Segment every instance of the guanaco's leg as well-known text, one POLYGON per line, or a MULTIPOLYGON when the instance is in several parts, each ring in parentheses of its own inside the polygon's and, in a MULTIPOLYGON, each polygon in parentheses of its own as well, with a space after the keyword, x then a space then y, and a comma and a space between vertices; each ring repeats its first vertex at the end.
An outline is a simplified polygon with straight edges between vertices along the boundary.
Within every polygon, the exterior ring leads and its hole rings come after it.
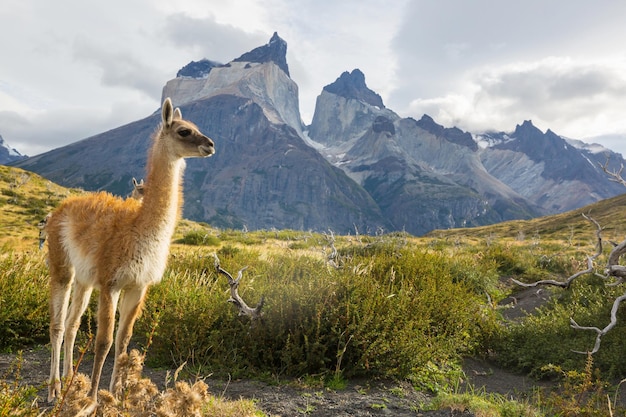
POLYGON ((98 308, 97 331, 95 345, 95 353, 90 390, 89 395, 95 402, 96 398, 103 366, 113 341, 113 337, 115 320, 115 313, 120 293, 120 291, 110 289, 102 288, 100 292, 98 308))
POLYGON ((133 331, 134 324, 142 309, 144 299, 147 291, 147 287, 139 288, 136 287, 125 290, 119 304, 119 322, 115 342, 115 357, 114 366, 110 383, 109 391, 114 392, 115 386, 119 377, 119 365, 118 360, 120 355, 126 353, 133 331))
POLYGON ((61 394, 60 368, 60 355, 65 328, 65 324, 70 296, 73 276, 73 269, 64 265, 60 266, 53 262, 50 262, 50 301, 49 305, 50 311, 50 325, 49 329, 51 346, 51 367, 48 391, 48 401, 51 402, 61 394))
POLYGON ((92 292, 92 287, 85 286, 77 280, 74 284, 74 288, 65 327, 64 346, 64 358, 63 377, 71 376, 73 372, 73 352, 76 335, 80 325, 81 318, 88 305, 89 300, 92 292))

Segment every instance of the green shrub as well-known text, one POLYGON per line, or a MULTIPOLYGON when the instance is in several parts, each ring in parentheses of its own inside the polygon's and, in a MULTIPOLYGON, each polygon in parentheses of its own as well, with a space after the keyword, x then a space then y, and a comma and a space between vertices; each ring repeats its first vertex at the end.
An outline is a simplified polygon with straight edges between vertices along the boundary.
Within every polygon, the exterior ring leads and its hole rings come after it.
POLYGON ((511 276, 520 276, 525 274, 534 262, 529 262, 524 259, 524 252, 519 250, 511 246, 507 246, 499 244, 493 244, 486 249, 485 256, 486 259, 493 260, 496 264, 498 272, 502 275, 511 276))
MULTIPOLYGON (((595 344, 596 332, 571 329, 570 317, 583 326, 605 327, 610 322, 610 313, 613 300, 624 292, 622 288, 607 287, 603 280, 593 277, 580 277, 568 290, 554 289, 555 295, 548 304, 538 309, 536 313, 506 327, 492 346, 500 363, 508 368, 530 373, 538 377, 548 376, 551 363, 559 366, 566 371, 582 369, 585 362, 585 355, 574 352, 591 350, 595 344)), ((611 377, 620 377, 626 374, 626 364, 621 360, 626 354, 626 347, 623 342, 623 335, 626 330, 626 323, 623 319, 624 306, 621 306, 616 327, 603 336, 600 350, 594 356, 596 366, 611 377)))
POLYGON ((220 239, 217 237, 209 234, 204 231, 200 230, 195 230, 187 233, 180 239, 175 242, 177 243, 200 246, 198 245, 209 246, 220 246, 220 239))
POLYGON ((495 315, 484 307, 484 295, 475 295, 469 287, 452 276, 448 259, 442 255, 400 248, 391 243, 366 250, 363 255, 353 256, 339 269, 329 267, 321 260, 304 256, 277 255, 260 257, 258 253, 242 249, 219 251, 222 267, 234 274, 242 267, 247 266, 239 290, 240 295, 253 307, 263 295, 266 299, 263 320, 250 325, 248 317, 239 317, 235 308, 227 302, 228 286, 226 279, 212 271, 212 261, 205 258, 205 265, 196 265, 190 255, 172 262, 163 282, 150 290, 144 317, 138 324, 137 334, 149 334, 152 322, 159 321, 148 356, 155 363, 187 362, 208 372, 236 375, 255 373, 297 376, 308 374, 335 374, 339 371, 346 377, 360 376, 409 377, 418 375, 427 364, 444 364, 454 362, 463 354, 480 347, 485 334, 495 330, 495 315))

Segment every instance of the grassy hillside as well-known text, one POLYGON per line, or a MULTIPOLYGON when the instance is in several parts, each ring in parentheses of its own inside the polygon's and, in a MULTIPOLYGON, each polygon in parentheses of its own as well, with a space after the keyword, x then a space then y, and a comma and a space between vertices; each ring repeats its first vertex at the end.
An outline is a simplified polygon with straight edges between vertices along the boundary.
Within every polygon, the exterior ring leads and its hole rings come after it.
POLYGON ((564 213, 527 220, 510 221, 492 225, 467 229, 439 230, 430 232, 427 236, 453 238, 463 237, 472 238, 529 238, 538 237, 546 239, 568 242, 588 238, 590 230, 594 230, 590 223, 582 217, 583 213, 590 216, 599 222, 606 231, 606 235, 620 241, 626 236, 626 187, 625 194, 603 200, 591 205, 564 213))
POLYGON ((0 247, 5 249, 36 250, 38 246, 38 233, 37 224, 64 198, 72 194, 82 193, 80 190, 70 190, 53 183, 33 173, 17 168, 0 165, 0 247))

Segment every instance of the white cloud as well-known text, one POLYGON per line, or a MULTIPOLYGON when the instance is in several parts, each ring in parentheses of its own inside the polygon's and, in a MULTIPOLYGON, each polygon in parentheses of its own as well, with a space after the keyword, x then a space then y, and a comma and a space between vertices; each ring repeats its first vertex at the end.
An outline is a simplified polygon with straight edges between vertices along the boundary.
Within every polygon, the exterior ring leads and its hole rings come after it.
POLYGON ((77 60, 84 62, 96 68, 101 74, 101 81, 104 87, 115 87, 139 91, 154 99, 159 100, 160 96, 159 92, 163 85, 163 80, 168 74, 164 71, 155 70, 148 63, 141 60, 127 50, 109 50, 96 42, 83 39, 77 39, 74 45, 74 55, 77 60))
POLYGON ((626 134, 626 120, 620 116, 626 108, 626 62, 619 59, 590 62, 583 62, 569 58, 550 57, 536 62, 511 64, 498 67, 482 68, 468 73, 463 83, 465 88, 458 92, 427 99, 416 99, 410 102, 408 112, 416 114, 427 113, 443 125, 456 125, 464 129, 473 131, 490 129, 512 131, 517 123, 529 119, 542 130, 550 129, 564 136, 582 138, 604 135, 613 132, 626 134))
POLYGON ((268 41, 274 30, 288 42, 287 58, 292 78, 298 84, 303 118, 307 122, 311 120, 317 95, 343 72, 359 68, 365 73, 367 85, 381 95, 387 106, 403 116, 419 117, 427 112, 440 124, 468 129, 509 129, 529 118, 540 128, 575 138, 600 137, 600 141, 625 135, 626 88, 623 41, 626 37, 626 2, 574 0, 495 2, 488 0, 404 0, 391 2, 383 0, 304 0, 296 2, 285 0, 177 0, 113 0, 97 3, 74 0, 6 0, 0 12, 0 36, 8 41, 0 44, 0 53, 4 57, 0 71, 0 134, 21 152, 31 154, 77 140, 146 116, 159 107, 161 88, 188 62, 205 58, 226 62, 268 41))

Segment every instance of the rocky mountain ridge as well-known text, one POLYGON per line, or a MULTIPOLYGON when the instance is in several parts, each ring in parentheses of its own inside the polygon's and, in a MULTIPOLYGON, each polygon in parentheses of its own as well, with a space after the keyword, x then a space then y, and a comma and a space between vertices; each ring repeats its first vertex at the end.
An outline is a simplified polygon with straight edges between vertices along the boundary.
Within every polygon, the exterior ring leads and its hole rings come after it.
POLYGON ((489 173, 515 190, 527 199, 542 207, 546 213, 553 214, 584 206, 600 200, 623 193, 623 186, 609 180, 601 168, 608 160, 610 170, 616 170, 624 160, 621 155, 602 147, 589 145, 566 139, 549 130, 544 133, 534 126, 531 121, 526 120, 511 133, 491 133, 483 135, 493 144, 480 152, 481 161, 489 173))
MULTIPOLYGON (((442 127, 426 114, 419 119, 402 118, 384 105, 381 96, 367 87, 364 74, 358 69, 342 73, 336 81, 326 86, 318 97, 311 126, 304 126, 299 113, 297 84, 290 78, 286 58, 287 43, 275 33, 269 42, 224 65, 205 59, 187 64, 163 87, 163 97, 170 97, 183 113, 216 142, 217 153, 210 161, 189 160, 186 174, 184 216, 220 227, 259 229, 278 228, 333 230, 340 233, 372 233, 378 230, 405 230, 418 236, 434 229, 488 224, 510 219, 529 218, 556 210, 564 211, 623 192, 590 168, 604 153, 591 154, 581 146, 573 146, 552 132, 542 133, 529 122, 517 127, 516 132, 473 135, 454 127, 442 127)), ((132 177, 142 178, 145 156, 158 116, 149 117, 15 164, 59 183, 91 190, 104 189, 124 196, 130 191, 132 177)), ((612 163, 623 161, 620 154, 612 154, 612 163)))

